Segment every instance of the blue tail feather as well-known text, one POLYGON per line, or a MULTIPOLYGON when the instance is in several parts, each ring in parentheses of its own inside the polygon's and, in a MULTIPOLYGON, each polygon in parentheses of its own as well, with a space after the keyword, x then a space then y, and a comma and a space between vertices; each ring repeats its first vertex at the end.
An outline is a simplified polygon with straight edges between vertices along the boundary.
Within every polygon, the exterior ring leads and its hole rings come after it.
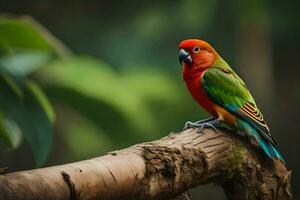
POLYGON ((270 158, 279 159, 284 163, 285 163, 285 161, 282 156, 279 152, 270 142, 263 138, 257 138, 257 141, 261 147, 264 151, 270 158))
POLYGON ((285 163, 285 161, 281 154, 279 152, 271 142, 265 138, 263 137, 265 136, 261 135, 260 131, 255 128, 249 124, 241 120, 238 122, 240 123, 239 126, 243 127, 245 131, 245 133, 256 140, 259 145, 267 155, 270 158, 274 159, 278 159, 285 163))
POLYGON ((278 159, 280 159, 284 164, 285 162, 285 161, 283 157, 277 149, 271 144, 270 144, 276 155, 278 159))

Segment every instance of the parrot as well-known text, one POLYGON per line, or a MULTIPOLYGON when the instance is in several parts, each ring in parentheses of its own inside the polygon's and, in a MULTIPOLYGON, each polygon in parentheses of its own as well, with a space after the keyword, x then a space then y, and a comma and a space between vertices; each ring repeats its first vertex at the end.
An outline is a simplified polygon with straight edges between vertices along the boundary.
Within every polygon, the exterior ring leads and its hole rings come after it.
POLYGON ((274 159, 278 159, 285 163, 283 157, 275 147, 277 143, 270 133, 269 127, 265 121, 263 116, 250 92, 242 79, 237 74, 225 61, 210 44, 203 40, 195 39, 188 39, 183 41, 179 45, 179 61, 182 66, 182 76, 188 90, 195 101, 209 113, 213 116, 210 118, 193 122, 187 121, 183 129, 196 128, 201 132, 203 128, 208 127, 215 129, 219 127, 227 128, 256 141, 269 158, 274 159))

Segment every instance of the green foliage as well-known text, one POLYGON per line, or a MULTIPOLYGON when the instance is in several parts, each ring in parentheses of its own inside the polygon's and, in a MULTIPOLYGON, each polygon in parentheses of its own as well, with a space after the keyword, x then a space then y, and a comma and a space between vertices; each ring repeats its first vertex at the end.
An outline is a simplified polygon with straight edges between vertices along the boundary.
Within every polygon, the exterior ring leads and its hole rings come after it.
POLYGON ((1 136, 5 143, 11 147, 16 147, 20 144, 21 134, 21 130, 19 126, 15 120, 18 113, 18 107, 19 103, 23 96, 23 94, 20 88, 7 76, 2 76, 0 80, 0 85, 1 97, 0 101, 1 111, 1 136))
POLYGON ((52 130, 50 121, 53 121, 53 111, 47 99, 37 85, 31 81, 26 81, 19 85, 17 85, 7 76, 5 75, 0 78, 0 89, 1 93, 0 106, 1 120, 0 125, 2 138, 7 145, 13 148, 17 147, 20 143, 21 138, 23 134, 33 150, 33 151, 37 164, 41 164, 45 159, 50 149, 52 140, 51 135, 52 130))
POLYGON ((23 136, 29 144, 32 150, 37 165, 41 165, 45 160, 50 151, 52 142, 52 126, 54 119, 54 113, 51 106, 43 92, 35 82, 27 80, 28 75, 49 61, 55 54, 55 47, 47 40, 48 36, 42 31, 40 26, 30 18, 0 18, 0 92, 1 96, 0 103, 0 139, 11 148, 15 148, 19 146, 23 136))
MULTIPOLYGON (((0 93, 3 98, 0 99, 0 139, 11 148, 18 147, 23 136, 31 147, 36 162, 39 166, 44 162, 52 147, 52 132, 55 115, 52 107, 43 90, 56 108, 58 119, 57 130, 65 141, 66 146, 77 159, 81 159, 107 151, 128 146, 134 143, 157 138, 175 129, 180 130, 185 122, 187 113, 191 113, 195 104, 188 101, 182 82, 178 82, 179 76, 163 70, 150 66, 141 66, 129 68, 123 71, 116 71, 109 65, 95 58, 83 56, 64 56, 70 55, 69 51, 43 28, 30 18, 20 19, 0 19, 0 93)), ((197 119, 203 114, 199 111, 195 111, 191 119, 197 119)))
POLYGON ((14 52, 12 53, 8 53, 2 56, 0 60, 0 73, 6 73, 16 77, 27 77, 25 76, 31 73, 41 66, 49 61, 52 57, 50 53, 42 51, 36 50, 14 50, 14 52))
POLYGON ((52 144, 52 125, 54 118, 54 113, 50 104, 45 96, 38 86, 33 82, 26 82, 25 84, 23 106, 22 105, 21 115, 18 121, 23 130, 25 139, 27 140, 31 147, 33 151, 34 157, 37 165, 41 165, 45 160, 50 151, 52 144))
POLYGON ((39 32, 38 27, 36 27, 31 23, 27 20, 30 18, 11 19, 13 18, 0 18, 0 46, 6 50, 12 50, 17 48, 20 49, 37 49, 39 50, 51 52, 53 49, 42 34, 39 32))
MULTIPOLYGON (((61 117, 65 119, 61 128, 67 136, 67 144, 78 159, 91 155, 87 152, 94 152, 96 148, 99 152, 103 152, 117 148, 122 148, 134 143, 157 138, 175 129, 180 130, 185 122, 187 113, 191 112, 195 105, 187 103, 185 91, 182 83, 177 81, 172 74, 154 68, 146 67, 133 68, 118 72, 114 70, 106 64, 94 58, 80 56, 54 61, 42 69, 36 74, 39 81, 50 98, 56 105, 68 110, 61 113, 61 117), (96 139, 92 138, 98 138, 98 145, 88 145, 94 143, 96 139), (98 132, 98 136, 95 136, 94 132, 98 132), (104 145, 103 141, 108 141, 104 145)), ((194 111, 195 116, 204 116, 200 111, 194 111)))

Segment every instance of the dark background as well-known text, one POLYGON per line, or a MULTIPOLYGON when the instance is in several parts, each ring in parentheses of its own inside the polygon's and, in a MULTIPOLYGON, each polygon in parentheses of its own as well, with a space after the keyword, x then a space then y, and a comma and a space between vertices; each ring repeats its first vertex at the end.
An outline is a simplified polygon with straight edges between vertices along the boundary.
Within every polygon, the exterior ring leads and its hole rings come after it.
MULTIPOLYGON (((180 131, 186 120, 196 120, 207 116, 189 96, 181 79, 181 68, 178 62, 178 44, 181 40, 189 38, 201 38, 212 44, 223 57, 241 76, 251 90, 269 125, 272 133, 279 143, 279 148, 286 160, 289 168, 293 170, 292 182, 295 199, 299 196, 300 176, 298 169, 300 164, 298 152, 300 139, 298 126, 300 106, 299 58, 300 54, 300 1, 259 0, 251 1, 182 0, 150 1, 143 0, 117 1, 76 0, 72 1, 60 0, 26 0, 28 1, 0 0, 0 14, 30 15, 42 24, 77 55, 87 55, 101 60, 109 65, 117 76, 139 71, 143 74, 136 77, 131 83, 133 88, 142 88, 145 83, 155 88, 166 87, 168 92, 159 92, 154 100, 147 98, 147 89, 143 90, 149 111, 155 120, 149 122, 147 127, 132 130, 122 126, 111 110, 107 111, 93 99, 83 99, 70 91, 60 91, 60 99, 56 89, 44 85, 46 93, 54 104, 57 117, 54 138, 54 146, 46 165, 61 164, 95 156, 114 149, 122 148, 135 143, 158 138, 172 131, 180 131), (65 106, 63 99, 68 99, 68 95, 74 101, 72 105, 80 105, 84 112, 79 112, 71 106, 65 106), (105 127, 107 123, 119 124, 120 129, 105 127), (146 81, 158 75, 160 77, 152 83, 146 81), (97 112, 104 113, 105 118, 98 118, 97 112), (134 131, 139 132, 139 136, 129 135, 134 131)), ((21 170, 35 167, 28 145, 24 144, 18 150, 10 151, 1 145, 0 159, 1 165, 9 166, 13 170, 21 170)), ((221 190, 213 186, 203 187, 192 193, 192 199, 198 197, 220 199, 224 198, 221 190)), ((97 91, 97 84, 107 84, 100 81, 92 84, 97 91)), ((131 98, 131 89, 123 94, 131 98)), ((41 79, 36 74, 37 80, 41 79)))

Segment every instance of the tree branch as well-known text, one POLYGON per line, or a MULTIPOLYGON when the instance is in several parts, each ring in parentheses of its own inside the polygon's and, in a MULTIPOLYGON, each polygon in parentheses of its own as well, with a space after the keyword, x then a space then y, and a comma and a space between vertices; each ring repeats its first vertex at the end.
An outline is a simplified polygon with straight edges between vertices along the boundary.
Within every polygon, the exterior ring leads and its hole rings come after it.
POLYGON ((215 132, 210 129, 206 129, 200 134, 196 130, 190 129, 178 134, 171 134, 159 140, 140 144, 122 150, 109 153, 104 156, 69 164, 39 169, 5 174, 0 176, 0 199, 13 200, 46 199, 44 200, 65 199, 75 200, 108 199, 170 199, 195 186, 212 182, 218 184, 223 188, 228 199, 235 200, 281 199, 288 200, 292 199, 290 183, 291 172, 279 161, 273 161, 267 158, 261 150, 244 138, 219 130, 215 132))

